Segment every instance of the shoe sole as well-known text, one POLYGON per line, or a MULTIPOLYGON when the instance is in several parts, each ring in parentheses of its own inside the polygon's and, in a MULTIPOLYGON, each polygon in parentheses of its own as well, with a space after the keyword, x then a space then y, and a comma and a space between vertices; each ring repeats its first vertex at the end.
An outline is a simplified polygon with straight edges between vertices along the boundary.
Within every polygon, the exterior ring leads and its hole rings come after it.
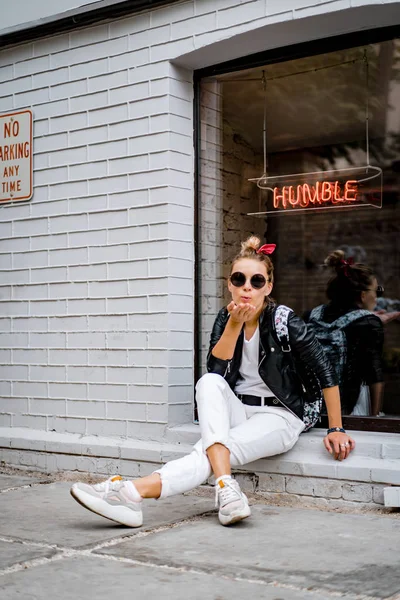
POLYGON ((126 526, 132 528, 136 528, 142 526, 143 522, 143 516, 132 518, 134 515, 132 510, 126 507, 120 506, 114 506, 110 505, 103 500, 94 497, 80 490, 76 490, 73 485, 70 491, 71 496, 83 507, 98 515, 106 518, 112 521, 126 526))
POLYGON ((227 526, 238 522, 247 518, 251 516, 251 510, 249 506, 246 507, 246 508, 241 511, 235 512, 228 516, 222 515, 219 513, 218 517, 220 522, 223 526, 227 526))

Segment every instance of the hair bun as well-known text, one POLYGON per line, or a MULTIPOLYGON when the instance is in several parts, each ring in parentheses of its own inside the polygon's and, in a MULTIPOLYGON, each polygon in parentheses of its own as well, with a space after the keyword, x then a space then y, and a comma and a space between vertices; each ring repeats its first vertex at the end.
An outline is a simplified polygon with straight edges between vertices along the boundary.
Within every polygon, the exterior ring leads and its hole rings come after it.
POLYGON ((242 252, 249 251, 247 250, 252 250, 256 252, 260 246, 260 239, 256 236, 252 236, 248 238, 248 239, 241 243, 242 252))
POLYGON ((324 265, 335 269, 338 270, 342 267, 344 258, 345 258, 345 253, 341 250, 336 250, 332 252, 331 252, 324 261, 324 265))

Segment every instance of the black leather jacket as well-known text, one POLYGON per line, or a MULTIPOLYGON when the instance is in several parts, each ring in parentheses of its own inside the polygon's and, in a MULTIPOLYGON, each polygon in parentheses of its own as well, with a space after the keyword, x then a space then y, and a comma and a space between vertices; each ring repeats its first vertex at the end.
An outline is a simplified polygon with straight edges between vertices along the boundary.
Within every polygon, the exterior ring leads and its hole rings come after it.
MULTIPOLYGON (((288 319, 289 343, 292 351, 284 352, 275 331, 274 313, 277 305, 268 305, 261 314, 259 319, 260 337, 259 360, 258 370, 261 378, 279 400, 289 409, 302 419, 304 401, 313 401, 320 398, 320 389, 337 385, 336 376, 318 341, 301 318, 291 312, 288 319)), ((218 374, 224 377, 233 390, 239 376, 239 369, 241 364, 244 333, 243 327, 239 336, 232 359, 226 360, 217 358, 212 354, 212 350, 222 335, 229 317, 228 309, 224 308, 218 312, 211 334, 210 345, 207 360, 207 371, 218 374)))

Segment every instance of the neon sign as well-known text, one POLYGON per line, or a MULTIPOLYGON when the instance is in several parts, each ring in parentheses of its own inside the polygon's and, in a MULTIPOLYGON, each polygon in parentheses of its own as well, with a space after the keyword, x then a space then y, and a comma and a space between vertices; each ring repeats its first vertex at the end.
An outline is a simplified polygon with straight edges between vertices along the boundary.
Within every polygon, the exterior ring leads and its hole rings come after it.
POLYGON ((259 178, 248 180, 256 183, 263 193, 259 193, 259 212, 248 213, 249 216, 261 216, 279 214, 293 214, 300 211, 310 211, 368 206, 375 208, 382 208, 382 170, 378 167, 367 165, 368 166, 333 170, 273 176, 264 175, 259 178))
POLYGON ((359 188, 357 180, 348 180, 343 183, 336 181, 332 182, 326 181, 321 182, 317 181, 314 186, 307 183, 295 186, 291 185, 287 186, 273 188, 273 205, 275 209, 281 208, 285 209, 298 206, 304 208, 311 206, 325 205, 329 204, 334 205, 344 203, 356 202, 359 188))

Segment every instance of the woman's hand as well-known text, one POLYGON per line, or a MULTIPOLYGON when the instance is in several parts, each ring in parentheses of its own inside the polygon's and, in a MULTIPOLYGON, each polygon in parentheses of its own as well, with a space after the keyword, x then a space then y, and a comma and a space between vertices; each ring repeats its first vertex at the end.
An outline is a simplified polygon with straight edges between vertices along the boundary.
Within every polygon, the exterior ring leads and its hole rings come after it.
POLYGON ((232 300, 227 307, 231 320, 235 323, 242 324, 252 319, 256 313, 256 309, 254 305, 246 303, 241 303, 237 304, 232 300))
POLYGON ((355 442, 347 433, 337 432, 332 432, 325 437, 323 441, 326 449, 329 453, 333 455, 335 459, 340 461, 346 459, 349 455, 351 451, 355 448, 355 442))

